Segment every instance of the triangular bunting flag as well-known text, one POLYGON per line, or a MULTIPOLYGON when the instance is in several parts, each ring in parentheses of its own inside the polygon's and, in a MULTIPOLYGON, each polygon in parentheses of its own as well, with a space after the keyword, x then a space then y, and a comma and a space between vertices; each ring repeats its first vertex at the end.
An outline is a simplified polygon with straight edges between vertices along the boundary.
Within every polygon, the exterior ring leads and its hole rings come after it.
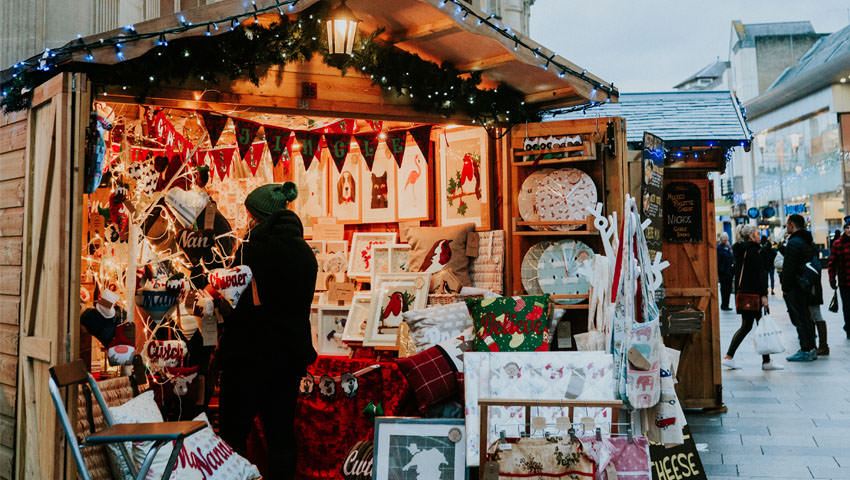
POLYGON ((329 134, 350 134, 354 132, 355 121, 352 119, 343 119, 324 128, 324 133, 329 134))
POLYGON ((300 151, 304 164, 305 170, 308 170, 312 162, 314 157, 319 157, 321 148, 320 143, 321 137, 321 133, 319 133, 308 131, 295 131, 295 135, 297 140, 300 145, 300 151))
POLYGON ((379 140, 379 132, 373 132, 355 135, 355 138, 360 149, 360 152, 364 159, 368 168, 371 172, 379 140))
POLYGON ((375 133, 382 131, 383 121, 377 120, 367 120, 366 122, 375 133))
POLYGON ((264 126, 265 136, 266 142, 268 146, 272 161, 274 166, 277 166, 281 156, 289 141, 291 130, 283 128, 264 126))
POLYGON ((430 134, 432 129, 432 125, 424 125, 410 129, 409 132, 426 160, 427 161, 429 152, 430 140, 430 134))
POLYGON ((351 139, 351 135, 345 134, 326 134, 325 137, 329 151, 339 172, 341 172, 350 148, 351 139))
POLYGON ((244 159, 248 151, 252 144, 257 132, 261 125, 251 121, 244 120, 233 118, 234 122, 237 146, 238 146, 240 158, 244 159))
POLYGON ((215 148, 228 119, 227 116, 216 114, 209 112, 204 112, 201 114, 204 125, 209 135, 211 146, 215 148))
POLYGON ((206 164, 206 158, 209 151, 199 149, 194 152, 193 158, 192 165, 198 166, 202 166, 206 164))
POLYGON ((233 155, 236 150, 236 147, 227 147, 225 148, 208 151, 220 179, 223 180, 229 173, 233 155))
POLYGON ((255 176, 261 160, 263 153, 265 145, 263 142, 258 142, 252 144, 250 149, 244 159, 248 166, 253 176, 255 176))
POLYGON ((400 169, 402 163, 405 149, 406 138, 407 130, 397 130, 395 131, 391 131, 387 133, 386 143, 396 162, 400 169))

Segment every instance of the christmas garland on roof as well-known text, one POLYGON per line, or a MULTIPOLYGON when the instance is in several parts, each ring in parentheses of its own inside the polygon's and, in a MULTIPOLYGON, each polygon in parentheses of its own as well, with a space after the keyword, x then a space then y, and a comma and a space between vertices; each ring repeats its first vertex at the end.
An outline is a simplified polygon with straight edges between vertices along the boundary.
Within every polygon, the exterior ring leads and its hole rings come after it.
MULTIPOLYGON (((354 70, 370 76, 372 83, 393 94, 407 97, 412 107, 418 111, 447 116, 460 113, 483 125, 510 124, 539 120, 539 113, 525 104, 522 93, 505 85, 489 90, 480 88, 481 72, 462 72, 449 63, 438 65, 409 52, 374 41, 380 31, 360 40, 353 54, 339 59, 328 54, 323 19, 327 13, 327 5, 323 1, 304 11, 296 18, 281 16, 279 22, 266 27, 250 20, 244 25, 234 22, 230 27, 232 31, 218 35, 157 42, 157 46, 138 58, 111 65, 78 63, 62 65, 61 69, 87 72, 96 84, 120 85, 133 90, 141 102, 159 86, 184 83, 191 80, 211 89, 224 77, 230 79, 247 78, 256 86, 269 66, 308 61, 316 54, 322 55, 325 63, 346 72, 354 70)), ((7 112, 28 108, 33 88, 55 74, 49 70, 27 69, 19 72, 0 87, 3 94, 0 104, 7 112)), ((121 59, 120 47, 113 47, 121 59)))

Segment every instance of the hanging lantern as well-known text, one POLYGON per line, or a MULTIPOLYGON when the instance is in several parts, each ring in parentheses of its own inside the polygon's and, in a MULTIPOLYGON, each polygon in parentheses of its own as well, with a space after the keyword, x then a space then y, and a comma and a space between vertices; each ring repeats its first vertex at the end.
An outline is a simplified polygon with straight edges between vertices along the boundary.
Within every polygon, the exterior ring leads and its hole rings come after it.
POLYGON ((342 0, 341 4, 330 13, 330 17, 326 23, 328 39, 328 50, 331 55, 351 55, 353 50, 356 31, 359 21, 345 3, 345 0, 342 0))

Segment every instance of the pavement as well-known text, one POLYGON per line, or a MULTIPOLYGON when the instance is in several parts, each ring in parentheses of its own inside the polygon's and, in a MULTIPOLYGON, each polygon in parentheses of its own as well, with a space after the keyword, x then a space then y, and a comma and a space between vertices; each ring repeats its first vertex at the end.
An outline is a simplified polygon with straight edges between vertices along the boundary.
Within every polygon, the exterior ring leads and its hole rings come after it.
MULTIPOLYGON (((709 449, 700 453, 708 477, 713 480, 726 480, 734 478, 829 479, 850 479, 850 342, 842 329, 843 317, 841 313, 832 313, 826 310, 833 291, 826 285, 822 313, 828 324, 830 355, 809 363, 789 363, 784 359, 800 347, 779 292, 770 298, 771 315, 781 325, 786 353, 773 356, 773 361, 785 367, 782 371, 761 371, 761 356, 755 353, 750 335, 745 339, 735 356, 738 370, 723 369, 723 400, 729 411, 724 414, 687 414, 690 427, 697 444, 706 443, 709 449)), ((740 324, 740 317, 733 312, 720 312, 721 348, 724 354, 733 334, 740 324)))

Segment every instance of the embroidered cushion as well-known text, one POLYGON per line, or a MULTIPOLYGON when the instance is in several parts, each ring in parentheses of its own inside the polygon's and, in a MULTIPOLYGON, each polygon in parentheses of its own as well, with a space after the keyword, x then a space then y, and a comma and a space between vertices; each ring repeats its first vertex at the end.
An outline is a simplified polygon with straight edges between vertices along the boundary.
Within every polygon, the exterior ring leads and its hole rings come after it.
POLYGON ((479 299, 468 299, 466 303, 473 320, 475 337, 474 350, 483 352, 512 351, 549 351, 549 299, 548 295, 535 296, 494 297, 479 299))
POLYGON ((403 314, 404 320, 409 328, 409 335, 418 353, 442 342, 456 339, 463 335, 464 331, 472 327, 472 318, 465 303, 459 302, 451 304, 434 306, 420 310, 408 311, 403 314))
POLYGON ((459 291, 456 281, 462 286, 472 286, 468 271, 470 259, 467 255, 466 249, 468 233, 474 230, 474 223, 445 227, 412 227, 407 230, 407 240, 411 247, 409 255, 409 267, 411 272, 428 272, 432 274, 431 291, 447 289, 459 291))

